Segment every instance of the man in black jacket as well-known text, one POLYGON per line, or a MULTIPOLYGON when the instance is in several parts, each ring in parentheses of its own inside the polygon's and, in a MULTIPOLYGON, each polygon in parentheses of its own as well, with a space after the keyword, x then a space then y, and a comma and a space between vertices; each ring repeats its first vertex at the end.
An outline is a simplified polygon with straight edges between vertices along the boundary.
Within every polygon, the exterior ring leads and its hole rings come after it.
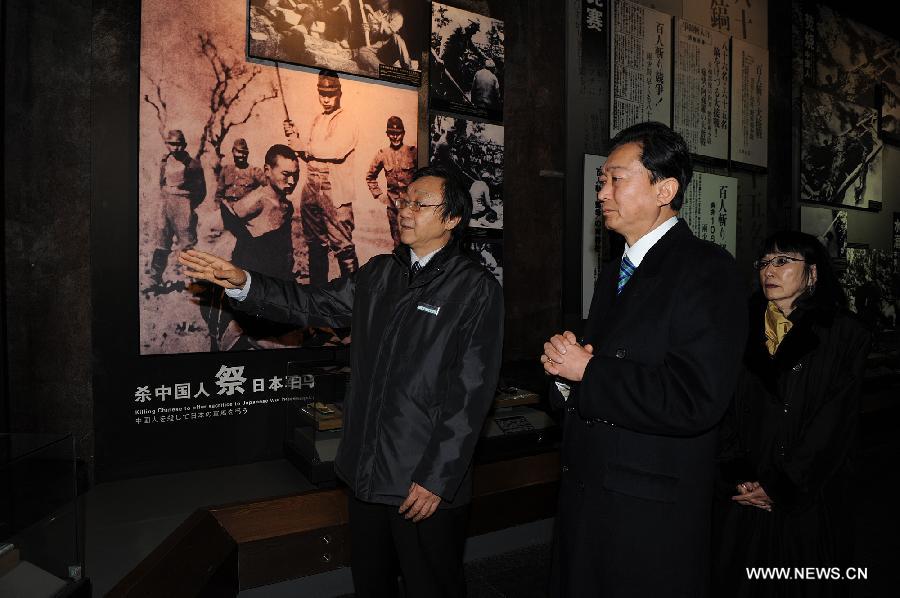
POLYGON ((600 272, 582 340, 565 331, 546 342, 541 360, 547 373, 560 377, 553 394, 565 410, 559 518, 558 595, 569 597, 601 596, 608 598, 647 596, 702 598, 708 595, 710 514, 717 424, 726 410, 733 392, 746 333, 745 292, 732 257, 722 248, 697 238, 677 216, 692 172, 690 154, 682 137, 661 123, 642 123, 625 129, 611 142, 612 150, 604 165, 598 197, 607 227, 625 236, 624 256, 600 272))
POLYGON ((416 171, 406 193, 398 201, 401 245, 391 254, 376 256, 355 273, 320 286, 301 285, 242 270, 215 256, 191 249, 179 258, 191 276, 222 285, 235 300, 237 307, 264 318, 305 326, 352 327, 351 381, 344 407, 344 434, 335 462, 336 473, 353 491, 349 503, 353 576, 357 596, 397 596, 397 572, 402 573, 407 596, 464 596, 462 555, 471 489, 471 462, 475 444, 492 400, 499 373, 502 343, 503 303, 501 288, 492 275, 462 252, 458 243, 472 211, 468 191, 447 170, 431 167, 416 171))

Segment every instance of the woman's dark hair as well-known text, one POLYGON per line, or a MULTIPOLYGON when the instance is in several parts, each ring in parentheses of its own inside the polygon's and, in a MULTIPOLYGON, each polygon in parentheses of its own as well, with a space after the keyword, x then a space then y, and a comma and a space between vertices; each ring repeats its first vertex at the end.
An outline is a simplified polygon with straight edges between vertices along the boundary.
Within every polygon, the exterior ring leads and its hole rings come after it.
POLYGON ((817 308, 829 311, 838 311, 846 309, 848 304, 846 295, 837 278, 827 250, 817 238, 809 234, 795 231, 779 231, 769 236, 763 243, 759 257, 772 253, 798 253, 805 261, 805 275, 809 277, 812 265, 816 265, 816 283, 810 286, 794 301, 793 308, 804 310, 810 308, 817 308))
POLYGON ((472 201, 471 196, 458 177, 446 168, 439 166, 428 166, 416 170, 412 176, 411 183, 423 177, 430 176, 439 178, 443 180, 442 191, 443 204, 442 219, 445 221, 454 217, 459 217, 460 221, 452 231, 453 239, 461 239, 468 225, 472 211, 472 201))
POLYGON ((678 190, 670 204, 671 208, 677 212, 681 209, 686 189, 692 177, 693 170, 691 157, 687 144, 681 135, 663 123, 651 121, 633 125, 621 131, 611 140, 610 153, 618 147, 627 143, 638 143, 641 147, 641 163, 650 173, 650 182, 654 183, 667 178, 675 178, 678 183, 678 190))

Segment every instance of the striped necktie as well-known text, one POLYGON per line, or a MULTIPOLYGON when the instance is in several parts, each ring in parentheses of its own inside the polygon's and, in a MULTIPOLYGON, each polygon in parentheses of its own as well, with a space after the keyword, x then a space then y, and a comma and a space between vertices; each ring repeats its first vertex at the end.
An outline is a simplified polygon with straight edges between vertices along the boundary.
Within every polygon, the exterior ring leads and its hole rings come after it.
POLYGON ((622 260, 618 278, 617 291, 617 295, 622 293, 624 287, 634 273, 635 267, 626 254, 622 260))

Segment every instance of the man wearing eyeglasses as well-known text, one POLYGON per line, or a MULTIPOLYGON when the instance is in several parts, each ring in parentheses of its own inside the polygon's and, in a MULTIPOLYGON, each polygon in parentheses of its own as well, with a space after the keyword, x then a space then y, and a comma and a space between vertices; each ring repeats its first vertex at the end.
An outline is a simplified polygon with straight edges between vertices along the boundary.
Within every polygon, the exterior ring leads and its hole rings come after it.
POLYGON ((662 123, 642 123, 623 130, 611 142, 612 150, 603 166, 598 195, 605 226, 625 237, 625 252, 618 261, 604 267, 596 284, 589 316, 581 338, 566 330, 546 342, 540 361, 558 383, 551 386, 556 403, 565 408, 558 534, 556 595, 570 597, 690 596, 700 598, 708 596, 712 487, 718 423, 727 409, 734 387, 746 336, 746 296, 732 257, 722 248, 697 238, 677 216, 692 174, 691 157, 683 137, 662 123))
POLYGON ((397 575, 402 575, 406 596, 465 596, 462 556, 471 490, 471 460, 478 435, 493 399, 499 373, 503 327, 503 300, 500 285, 488 271, 461 251, 460 241, 471 214, 471 199, 465 187, 444 168, 430 167, 416 171, 406 192, 397 200, 401 245, 391 254, 375 256, 356 272, 323 285, 302 285, 245 271, 216 256, 191 249, 179 257, 188 275, 225 287, 239 309, 275 321, 304 326, 352 327, 351 367, 352 378, 344 406, 344 433, 335 462, 335 472, 350 487, 349 509, 354 583, 357 597, 398 596, 397 575))

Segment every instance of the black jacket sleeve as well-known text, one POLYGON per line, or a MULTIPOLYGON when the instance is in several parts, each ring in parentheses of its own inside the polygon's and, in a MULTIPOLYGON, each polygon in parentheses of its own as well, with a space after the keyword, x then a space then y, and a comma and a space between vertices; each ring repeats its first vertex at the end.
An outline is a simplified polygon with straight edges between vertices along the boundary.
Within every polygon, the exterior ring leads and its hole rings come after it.
POLYGON ((493 280, 485 280, 483 298, 466 321, 460 333, 460 341, 454 365, 449 374, 452 383, 448 394, 441 406, 434 431, 412 476, 413 481, 448 501, 453 500, 468 469, 486 416, 492 403, 498 379, 502 352, 504 311, 502 293, 499 285, 493 280))
POLYGON ((300 327, 312 326, 345 327, 350 325, 354 298, 357 273, 333 280, 323 285, 302 285, 295 282, 271 277, 255 272, 251 272, 251 281, 248 296, 244 301, 232 301, 232 305, 237 309, 270 321, 296 325, 300 327))

